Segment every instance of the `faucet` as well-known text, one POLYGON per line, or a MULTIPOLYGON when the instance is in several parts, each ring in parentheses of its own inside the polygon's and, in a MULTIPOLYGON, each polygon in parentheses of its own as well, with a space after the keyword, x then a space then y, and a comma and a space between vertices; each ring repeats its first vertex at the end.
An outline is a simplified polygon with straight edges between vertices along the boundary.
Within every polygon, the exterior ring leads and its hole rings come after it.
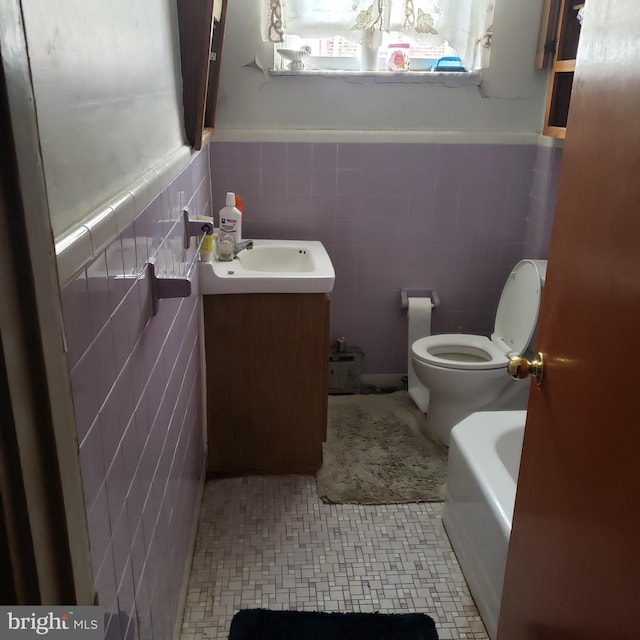
POLYGON ((234 251, 234 258, 237 254, 243 250, 249 250, 253 248, 253 240, 247 240, 234 244, 233 253, 234 251))

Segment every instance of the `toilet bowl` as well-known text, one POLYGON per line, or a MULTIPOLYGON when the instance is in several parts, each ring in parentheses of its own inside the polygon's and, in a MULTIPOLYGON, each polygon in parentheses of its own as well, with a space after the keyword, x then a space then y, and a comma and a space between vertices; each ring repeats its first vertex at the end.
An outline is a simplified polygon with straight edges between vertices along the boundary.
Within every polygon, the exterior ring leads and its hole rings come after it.
POLYGON ((529 386, 526 381, 513 380, 506 372, 510 357, 527 354, 534 344, 542 290, 546 274, 547 261, 539 260, 522 260, 514 268, 507 279, 497 309, 492 337, 464 334, 446 334, 434 335, 416 340, 411 347, 413 367, 419 381, 429 390, 430 398, 426 422, 427 429, 444 444, 448 446, 451 429, 460 421, 472 413, 479 411, 514 410, 526 408, 529 386))

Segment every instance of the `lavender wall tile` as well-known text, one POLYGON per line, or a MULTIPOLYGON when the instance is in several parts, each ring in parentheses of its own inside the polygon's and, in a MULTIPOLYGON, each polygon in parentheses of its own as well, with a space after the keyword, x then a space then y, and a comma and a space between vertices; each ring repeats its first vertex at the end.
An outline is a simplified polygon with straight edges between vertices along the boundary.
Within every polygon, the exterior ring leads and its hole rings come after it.
POLYGON ((535 172, 550 173, 552 170, 554 151, 553 147, 539 147, 536 151, 534 167, 535 172))
POLYGON ((533 177, 531 169, 525 169, 517 167, 514 165, 509 173, 508 173, 506 181, 506 187, 507 195, 529 195, 531 191, 532 176, 533 177))
POLYGON ((285 143, 261 143, 261 162, 260 166, 262 169, 270 167, 273 168, 285 168, 286 162, 287 147, 285 143))
POLYGON ((464 145, 454 144, 443 144, 438 146, 437 164, 438 170, 450 172, 453 171, 460 171, 463 167, 463 161, 464 145))
POLYGON ((512 154, 511 163, 513 168, 529 170, 534 166, 537 155, 539 151, 542 147, 538 147, 534 145, 514 145, 512 149, 512 154))
POLYGON ((406 171, 409 181, 408 191, 417 201, 421 198, 435 194, 436 169, 412 169, 414 170, 406 171))
POLYGON ((391 168, 391 152, 392 144, 373 143, 365 145, 363 152, 363 169, 370 170, 383 169, 385 170, 391 168))
POLYGON ((293 196, 298 195, 310 195, 312 188, 312 174, 310 169, 295 167, 297 168, 288 168, 286 175, 286 187, 287 195, 293 196))
POLYGON ((64 326, 68 352, 68 359, 69 367, 73 367, 88 348, 92 340, 91 325, 87 320, 89 316, 87 283, 86 272, 83 273, 66 285, 61 291, 61 300, 64 326))
POLYGON ((390 169, 386 173, 385 181, 386 193, 393 195, 405 196, 412 194, 414 189, 418 184, 415 173, 409 169, 402 169, 398 170, 394 169, 390 169))
POLYGON ((437 196, 446 195, 458 195, 460 192, 460 187, 462 178, 458 169, 445 169, 439 167, 436 173, 435 180, 435 193, 437 196))
MULTIPOLYGON (((262 189, 262 174, 260 169, 246 168, 236 172, 233 184, 233 186, 227 186, 226 191, 233 191, 240 194, 246 200, 250 199, 254 196, 259 195, 262 189)), ((225 202, 220 202, 222 207, 225 202)))
POLYGON ((96 376, 96 381, 97 405, 100 407, 109 393, 116 379, 116 374, 114 348, 110 322, 107 322, 99 333, 95 336, 91 350, 94 363, 94 369, 96 376))
POLYGON ((233 168, 217 168, 212 177, 213 196, 212 201, 214 212, 217 214, 220 209, 225 205, 225 200, 226 192, 231 191, 240 193, 239 185, 237 182, 237 177, 240 171, 233 168))
POLYGON ((125 574, 126 569, 129 556, 129 551, 131 540, 126 510, 122 509, 119 514, 115 527, 112 531, 111 542, 112 551, 114 563, 114 569, 116 585, 120 585, 125 574))
POLYGON ((356 195, 362 193, 362 172, 358 169, 340 169, 337 173, 337 178, 336 193, 340 195, 356 195))
POLYGON ((499 225, 499 229, 498 238, 501 244, 511 244, 519 242, 525 237, 527 225, 527 221, 524 219, 517 219, 513 220, 506 220, 499 225))
POLYGON ((362 191, 363 196, 381 195, 387 193, 387 189, 386 185, 387 181, 387 169, 369 169, 363 171, 361 179, 362 191))
MULTIPOLYGON (((555 149, 538 157, 536 145, 466 144, 416 144, 290 143, 286 145, 286 193, 278 194, 264 182, 278 183, 278 179, 266 179, 282 161, 282 148, 261 146, 259 168, 262 182, 244 226, 255 237, 309 238, 322 240, 330 253, 336 270, 336 284, 331 296, 331 335, 344 335, 351 344, 360 344, 367 352, 365 371, 369 373, 403 372, 406 367, 406 316, 399 311, 398 292, 401 287, 432 286, 451 293, 456 309, 440 309, 433 319, 434 332, 490 330, 495 309, 490 307, 501 290, 507 273, 535 238, 538 252, 543 250, 549 217, 547 203, 554 199, 558 171, 552 171, 557 153, 555 149), (534 168, 548 167, 548 192, 531 218, 536 201, 531 195, 534 168), (388 292, 392 297, 371 305, 365 315, 357 308, 363 294, 376 291, 388 292)), ((212 152, 213 202, 223 195, 215 174, 225 171, 225 162, 216 163, 216 143, 212 152)), ((257 146, 250 143, 233 143, 222 151, 248 153, 257 146)))
POLYGON ((312 165, 312 161, 313 145, 308 143, 288 143, 287 147, 286 168, 296 168, 300 169, 305 168, 310 169, 312 165))
POLYGON ((462 170, 457 173, 459 180, 459 188, 458 192, 462 195, 475 197, 492 194, 491 185, 487 178, 487 172, 479 169, 477 170, 462 170))
POLYGON ((428 239, 423 239, 420 241, 408 243, 405 248, 405 266, 408 268, 418 268, 424 275, 426 281, 433 276, 434 270, 432 266, 433 258, 433 254, 429 249, 428 239))
POLYGON ((120 302, 133 282, 131 279, 125 279, 124 260, 122 241, 119 236, 115 241, 110 244, 105 253, 106 257, 106 264, 109 281, 109 287, 111 298, 110 307, 114 309, 120 302))
POLYGON ((99 405, 95 374, 93 354, 91 350, 87 350, 70 372, 73 397, 78 399, 74 404, 78 441, 81 442, 95 419, 99 405))
POLYGON ((213 145, 210 145, 210 150, 211 166, 215 166, 217 171, 221 169, 232 168, 234 163, 234 150, 235 143, 229 142, 219 142, 213 145))
POLYGON ((92 505, 87 512, 87 523, 90 540, 90 552, 95 581, 102 602, 110 604, 114 597, 116 588, 111 549, 111 522, 110 524, 106 489, 103 482, 92 505), (100 589, 99 573, 105 581, 105 587, 100 589))
MULTIPOLYGON (((332 219, 335 217, 336 220, 353 219, 359 219, 365 216, 363 204, 362 193, 358 193, 350 195, 338 195, 334 200, 334 207, 331 212, 330 216, 323 216, 324 219, 332 219)), ((315 210, 317 202, 322 207, 322 197, 314 197, 312 204, 315 210)), ((337 230, 339 233, 339 226, 337 230)))
POLYGON ((261 147, 260 143, 242 143, 233 145, 234 161, 233 168, 246 169, 259 169, 261 166, 261 147))
POLYGON ((146 550, 142 528, 141 524, 138 524, 132 536, 130 552, 130 557, 132 572, 134 580, 134 587, 137 593, 139 592, 139 580, 143 573, 146 559, 146 550), (136 577, 138 577, 137 583, 136 581, 136 577))
POLYGON ((485 169, 487 165, 488 151, 488 145, 476 144, 478 145, 458 145, 460 148, 460 163, 462 171, 480 171, 485 169))
POLYGON ((281 194, 286 192, 287 181, 286 178, 286 172, 284 168, 268 166, 262 169, 262 194, 281 194))
MULTIPOLYGON (((163 301, 159 315, 152 317, 149 282, 141 267, 162 244, 174 252, 174 267, 181 262, 181 230, 175 216, 185 202, 201 211, 211 211, 212 201, 207 152, 196 157, 189 167, 148 206, 107 250, 64 290, 65 328, 70 346, 69 360, 80 445, 80 459, 88 517, 90 544, 98 594, 109 615, 109 633, 115 638, 135 638, 150 631, 154 615, 163 619, 167 630, 174 627, 187 552, 186 546, 197 509, 195 498, 203 473, 204 450, 201 433, 200 403, 199 340, 198 332, 199 300, 163 301), (164 586, 162 599, 151 600, 150 591, 161 574, 164 586), (182 441, 190 443, 190 457, 174 450, 182 441), (170 514, 180 512, 181 524, 169 530, 170 514), (186 487, 192 498, 177 489, 178 485, 186 487), (156 540, 152 554, 147 545, 156 540)), ((263 157, 285 164, 284 147, 262 151, 259 145, 231 146, 224 150, 233 152, 233 171, 239 159, 253 163, 259 202, 262 187, 260 162, 263 157)))
MULTIPOLYGON (((175 178, 168 186, 166 192, 168 206, 169 218, 176 220, 182 215, 182 210, 186 203, 184 199, 184 192, 181 192, 178 186, 178 182, 175 178)), ((209 185, 210 181, 205 182, 209 185)), ((210 199, 210 194, 207 198, 210 199)))
POLYGON ((162 201, 160 197, 156 197, 141 215, 147 222, 147 245, 150 258, 155 256, 168 230, 167 225, 168 221, 162 209, 162 201))
MULTIPOLYGON (((203 180, 207 180, 209 183, 209 161, 206 153, 199 153, 192 162, 189 170, 184 174, 191 177, 191 191, 196 190, 203 180)), ((167 190, 164 190, 161 194, 161 199, 166 200, 168 196, 167 190)), ((168 214, 168 207, 165 203, 165 210, 168 214)))
POLYGON ((137 316, 138 302, 138 294, 136 289, 131 289, 127 295, 126 299, 121 302, 112 315, 110 320, 114 349, 114 354, 116 370, 122 369, 131 353, 134 343, 130 330, 131 316, 132 312, 137 316))
POLYGON ((502 144, 486 145, 486 156, 485 160, 486 167, 492 171, 499 172, 506 171, 513 165, 513 157, 515 145, 502 144))
POLYGON ((107 399, 102 408, 99 415, 99 423, 102 442, 104 462, 107 473, 113 464, 116 457, 121 438, 124 432, 124 428, 121 424, 121 416, 119 404, 119 400, 116 394, 112 393, 107 399))
POLYGON ((325 195, 312 197, 309 201, 308 219, 319 222, 321 226, 327 229, 332 229, 339 201, 350 202, 348 201, 359 202, 359 195, 351 197, 347 196, 325 195))
MULTIPOLYGON (((192 197, 188 200, 186 204, 190 211, 192 216, 211 216, 210 205, 211 196, 210 193, 210 184, 208 180, 202 180, 198 186, 192 197)), ((181 216, 176 217, 171 217, 170 219, 181 224, 181 216)))
POLYGON ((363 151, 363 146, 359 144, 342 143, 338 144, 337 161, 337 169, 361 169, 362 165, 363 151))
POLYGON ((318 169, 314 168, 312 175, 312 195, 336 195, 337 177, 336 169, 324 169, 322 168, 318 169))
POLYGON ((528 257, 524 252, 524 244, 521 240, 520 242, 510 243, 503 243, 501 247, 500 260, 500 264, 502 271, 504 281, 506 282, 506 277, 507 275, 517 263, 520 259, 528 257))
POLYGON ((152 634, 151 617, 150 613, 151 609, 151 600, 149 582, 146 571, 146 564, 140 579, 135 585, 136 591, 136 617, 140 640, 152 640, 152 634))
MULTIPOLYGON (((466 291, 466 296, 469 300, 473 300, 473 295, 475 291, 479 291, 483 292, 488 289, 496 289, 496 283, 500 281, 502 274, 500 259, 495 259, 488 264, 476 265, 473 269, 473 276, 468 284, 472 287, 466 291)), ((486 306, 477 308, 477 299, 474 304, 473 309, 482 310, 487 310, 486 306)), ((451 309, 454 310, 470 310, 468 309, 451 309)), ((497 253, 500 253, 499 247, 497 253)))
POLYGON ((111 547, 109 546, 104 557, 102 564, 98 569, 94 571, 94 580, 98 593, 98 600, 100 605, 106 608, 107 615, 117 610, 117 604, 116 600, 117 592, 117 585, 115 579, 114 567, 111 547))
POLYGON ((387 227, 404 226, 409 212, 409 195, 394 195, 384 194, 380 196, 363 195, 363 206, 366 213, 365 217, 369 220, 376 219, 382 219, 390 221, 387 227))
POLYGON ((466 224, 461 224, 461 230, 459 230, 458 216, 444 215, 439 215, 433 219, 429 227, 428 241, 433 242, 437 239, 443 243, 450 243, 454 241, 463 242, 468 240, 472 229, 470 225, 466 224))
POLYGON ((90 324, 92 335, 98 333, 109 317, 112 305, 112 301, 110 293, 109 280, 106 257, 104 251, 90 264, 86 271, 87 290, 88 294, 90 324))
POLYGON ((412 146, 413 145, 401 143, 387 145, 389 146, 387 157, 387 169, 394 171, 407 171, 413 169, 414 156, 412 146))
POLYGON ((504 213, 505 219, 524 219, 526 220, 529 214, 532 198, 524 195, 513 195, 511 196, 507 196, 505 200, 505 211, 504 213))
POLYGON ((438 145, 432 144, 411 144, 410 146, 412 157, 412 168, 424 170, 435 170, 438 165, 438 145))
POLYGON ((532 178, 531 189, 531 196, 534 197, 546 200, 548 196, 550 187, 550 176, 548 173, 544 173, 534 170, 532 178))
MULTIPOLYGON (((137 640, 138 636, 137 623, 135 616, 135 609, 133 615, 128 615, 121 611, 120 610, 119 616, 121 636, 124 640, 137 640)), ((123 606, 120 603, 121 596, 119 592, 119 606, 123 606)), ((129 602, 129 598, 125 598, 125 602, 129 602)), ((129 590, 125 590, 126 593, 129 590)))
POLYGON ((338 162, 338 145, 334 143, 314 143, 312 146, 312 167, 314 170, 323 169, 330 169, 334 171, 336 170, 338 162))
MULTIPOLYGON (((96 418, 82 440, 79 447, 81 472, 82 476, 84 495, 87 508, 90 511, 96 501, 99 492, 104 482, 105 474, 105 468, 103 456, 101 433, 98 419, 96 418)), ((101 553, 104 554, 104 548, 101 553)))
POLYGON ((105 622, 105 640, 120 640, 122 636, 121 633, 119 617, 119 613, 106 617, 105 622))

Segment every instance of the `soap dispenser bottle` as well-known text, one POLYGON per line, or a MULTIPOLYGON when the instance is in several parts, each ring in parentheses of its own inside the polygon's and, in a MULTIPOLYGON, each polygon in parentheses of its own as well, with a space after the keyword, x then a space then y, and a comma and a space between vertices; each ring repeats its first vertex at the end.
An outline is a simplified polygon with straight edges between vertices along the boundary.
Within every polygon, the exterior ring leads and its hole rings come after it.
POLYGON ((234 248, 242 239, 241 229, 242 223, 242 213, 236 207, 236 197, 234 192, 227 192, 226 197, 226 204, 224 208, 220 210, 219 215, 218 254, 218 260, 225 261, 233 260, 234 255, 234 248))

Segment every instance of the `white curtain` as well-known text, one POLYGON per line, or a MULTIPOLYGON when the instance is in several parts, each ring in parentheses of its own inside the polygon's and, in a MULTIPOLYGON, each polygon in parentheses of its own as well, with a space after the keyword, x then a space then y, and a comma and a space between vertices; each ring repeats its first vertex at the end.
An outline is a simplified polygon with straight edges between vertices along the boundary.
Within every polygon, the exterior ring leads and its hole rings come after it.
POLYGON ((341 36, 355 42, 366 42, 376 32, 393 30, 405 33, 409 38, 431 42, 437 45, 446 40, 457 51, 467 68, 475 69, 488 67, 494 8, 494 0, 262 0, 263 10, 264 40, 274 42, 282 42, 284 34, 297 35, 306 38, 341 36))

